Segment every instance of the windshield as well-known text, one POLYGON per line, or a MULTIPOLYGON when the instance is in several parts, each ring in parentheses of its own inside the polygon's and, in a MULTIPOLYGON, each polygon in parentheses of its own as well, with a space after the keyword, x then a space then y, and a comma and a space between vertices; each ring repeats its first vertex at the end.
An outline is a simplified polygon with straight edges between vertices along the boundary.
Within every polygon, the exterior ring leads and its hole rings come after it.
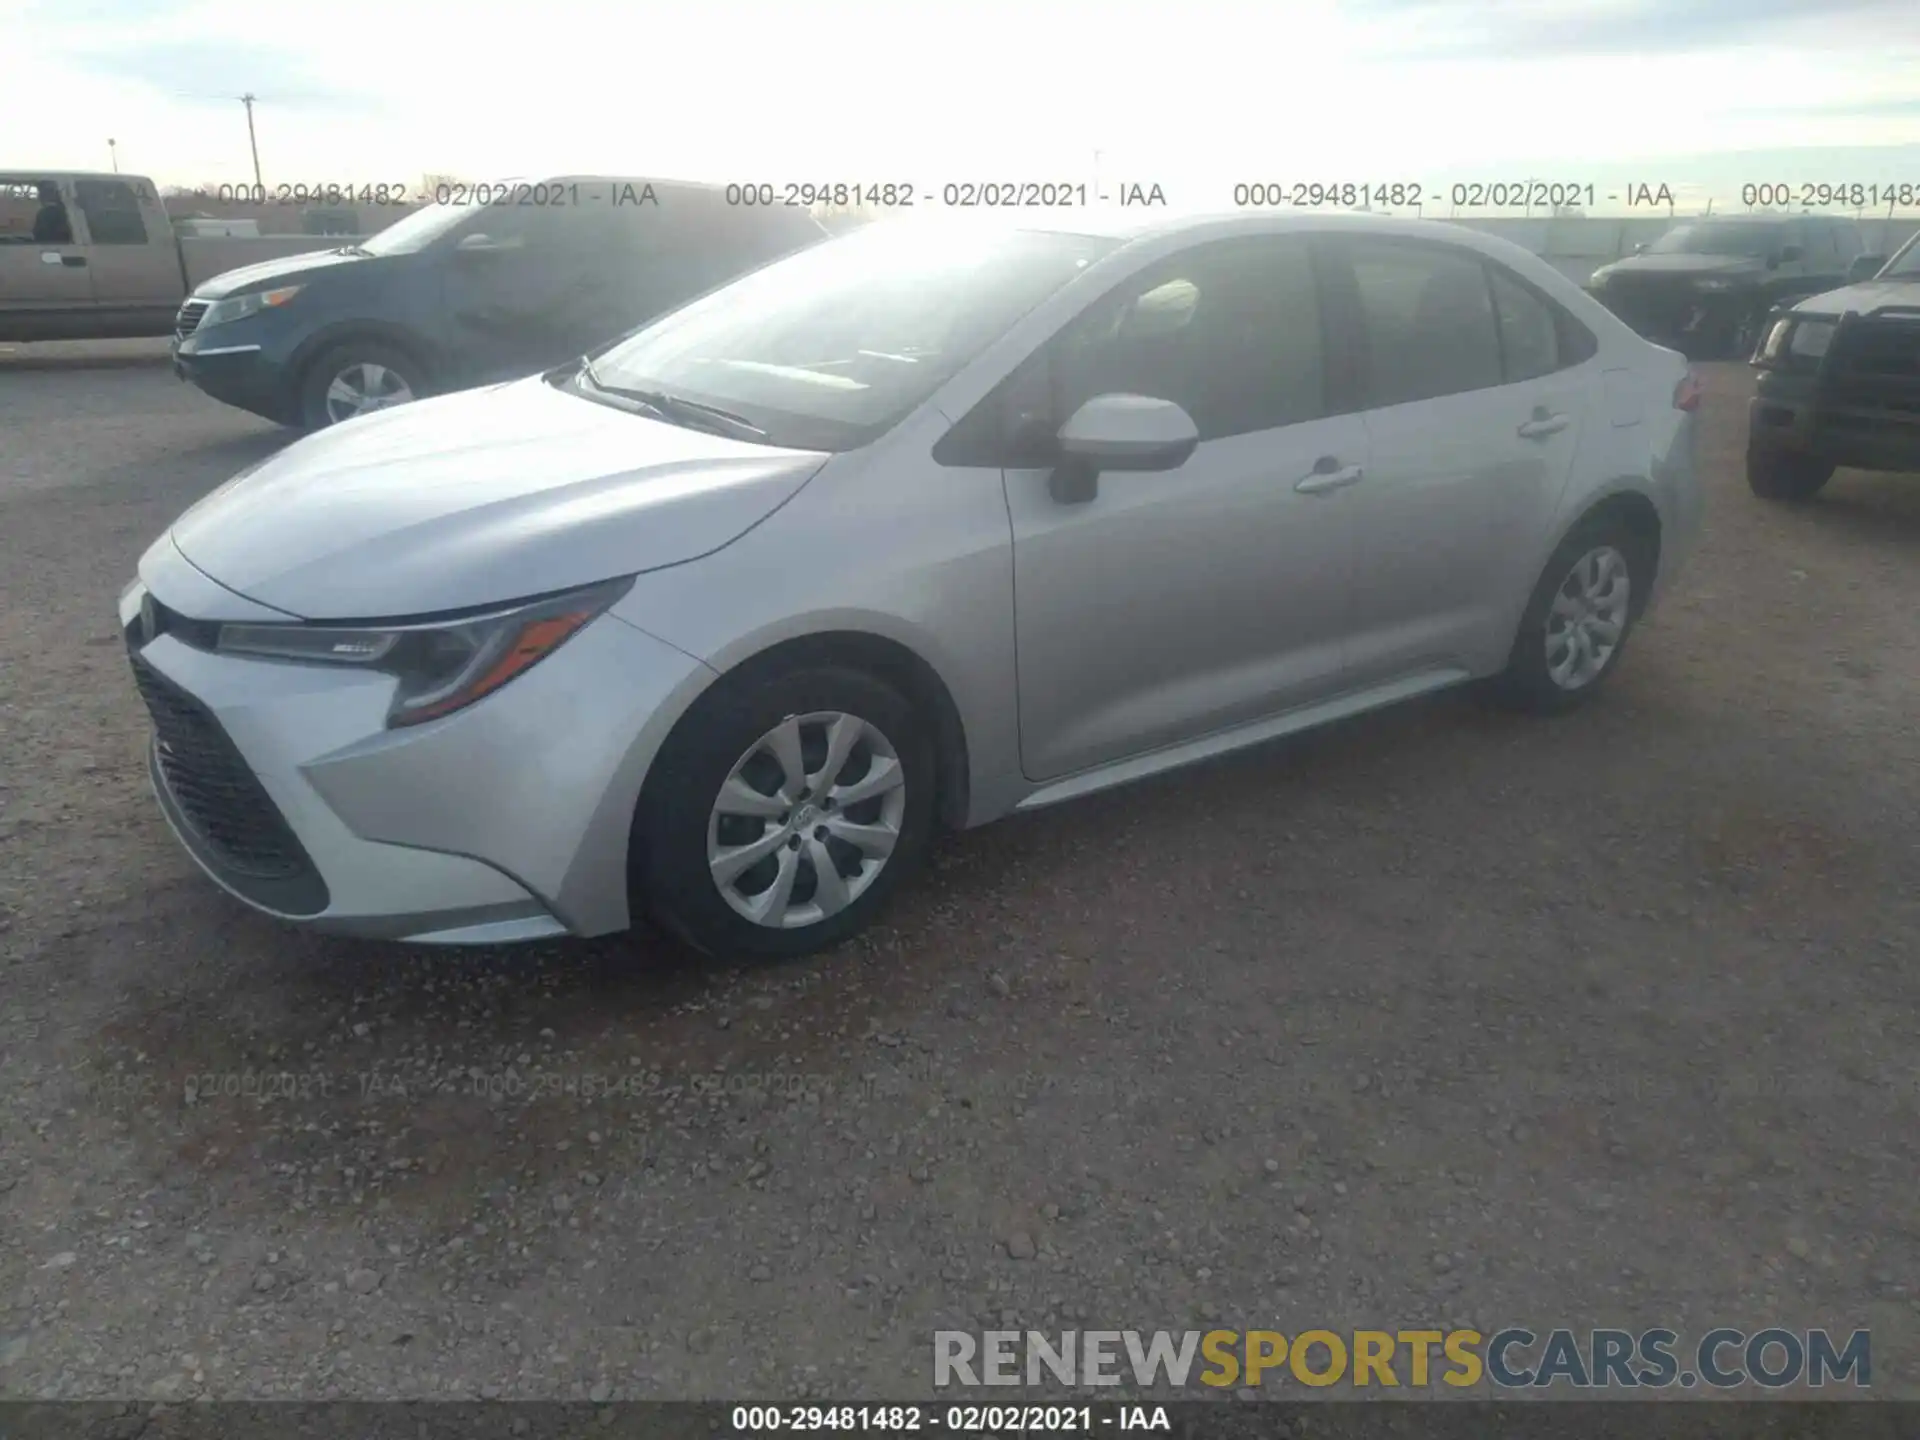
POLYGON ((453 229, 480 207, 472 203, 448 204, 431 202, 397 220, 365 241, 361 247, 365 252, 377 256, 409 254, 419 251, 453 229))
POLYGON ((1704 222, 1682 225, 1672 229, 1648 246, 1646 254, 1704 254, 1761 257, 1769 256, 1779 249, 1785 238, 1779 226, 1741 222, 1704 222))
POLYGON ((1117 244, 1109 239, 1030 231, 971 231, 965 226, 940 227, 907 220, 880 224, 778 261, 654 323, 594 360, 594 380, 603 387, 667 394, 730 412, 766 432, 766 444, 837 452, 866 444, 888 430, 1016 321, 1117 244))
POLYGON ((1878 278, 1920 278, 1920 231, 1917 231, 1883 268, 1878 278))

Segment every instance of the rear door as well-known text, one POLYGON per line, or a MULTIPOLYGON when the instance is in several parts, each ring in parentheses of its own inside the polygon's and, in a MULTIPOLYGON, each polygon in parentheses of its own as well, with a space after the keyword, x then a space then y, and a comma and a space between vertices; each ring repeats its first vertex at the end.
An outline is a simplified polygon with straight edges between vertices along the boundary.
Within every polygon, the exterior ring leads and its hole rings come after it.
POLYGON ((54 175, 0 174, 0 312, 14 317, 39 312, 86 312, 92 308, 94 296, 86 246, 80 240, 73 197, 66 183, 54 175))
POLYGON ((1420 672, 1474 669, 1484 664, 1511 618, 1515 588, 1533 583, 1525 571, 1554 516, 1599 384, 1591 336, 1558 306, 1511 272, 1461 247, 1395 238, 1324 238, 1330 279, 1359 357, 1361 400, 1371 456, 1366 476, 1352 491, 1357 560, 1348 654, 1349 681, 1358 687, 1420 672))

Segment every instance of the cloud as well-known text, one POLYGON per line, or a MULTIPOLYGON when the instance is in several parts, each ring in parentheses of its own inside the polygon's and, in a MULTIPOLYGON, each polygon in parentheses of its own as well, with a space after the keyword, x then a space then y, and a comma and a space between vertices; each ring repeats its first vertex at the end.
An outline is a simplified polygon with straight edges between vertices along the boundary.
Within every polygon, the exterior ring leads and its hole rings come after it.
POLYGON ((1493 5, 1484 0, 1354 0, 1341 10, 1346 19, 1384 31, 1399 57, 1441 60, 1480 57, 1520 61, 1577 56, 1647 56, 1736 49, 1806 31, 1840 42, 1865 42, 1892 50, 1920 45, 1920 9, 1910 0, 1693 0, 1534 0, 1526 5, 1493 5))
POLYGON ((351 108, 364 112, 371 100, 366 94, 341 88, 320 78, 298 57, 285 50, 247 43, 215 40, 208 42, 143 42, 136 45, 65 50, 62 57, 75 68, 111 78, 139 83, 183 102, 230 103, 245 93, 254 93, 263 104, 309 108, 351 108))

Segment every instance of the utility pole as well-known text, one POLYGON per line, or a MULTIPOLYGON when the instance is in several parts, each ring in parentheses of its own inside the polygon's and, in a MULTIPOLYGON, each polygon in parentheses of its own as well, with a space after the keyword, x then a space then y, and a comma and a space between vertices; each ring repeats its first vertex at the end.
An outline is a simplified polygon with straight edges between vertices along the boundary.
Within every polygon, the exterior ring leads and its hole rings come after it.
POLYGON ((107 141, 109 147, 112 169, 115 174, 119 174, 117 159, 116 141, 110 137, 107 141))
POLYGON ((253 116, 253 106, 256 98, 251 92, 239 97, 246 108, 250 142, 256 186, 259 192, 264 193, 264 189, 258 153, 253 116))

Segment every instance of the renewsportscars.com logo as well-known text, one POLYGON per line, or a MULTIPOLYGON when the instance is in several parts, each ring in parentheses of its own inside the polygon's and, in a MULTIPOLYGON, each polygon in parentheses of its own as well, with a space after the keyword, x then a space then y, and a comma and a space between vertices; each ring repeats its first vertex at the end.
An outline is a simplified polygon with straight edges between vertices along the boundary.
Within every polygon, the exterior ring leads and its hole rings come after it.
POLYGON ((937 1331, 934 1338, 935 1386, 1171 1386, 1250 1387, 1291 1383, 1312 1387, 1454 1387, 1610 1389, 1823 1387, 1841 1382, 1863 1390, 1871 1385, 1871 1332, 1855 1329, 1840 1344, 1825 1330, 1711 1328, 1688 1346, 1674 1330, 1553 1329, 1542 1334, 1512 1326, 1487 1337, 1468 1329, 1354 1330, 1307 1329, 1291 1335, 1271 1330, 1154 1331, 937 1331))

